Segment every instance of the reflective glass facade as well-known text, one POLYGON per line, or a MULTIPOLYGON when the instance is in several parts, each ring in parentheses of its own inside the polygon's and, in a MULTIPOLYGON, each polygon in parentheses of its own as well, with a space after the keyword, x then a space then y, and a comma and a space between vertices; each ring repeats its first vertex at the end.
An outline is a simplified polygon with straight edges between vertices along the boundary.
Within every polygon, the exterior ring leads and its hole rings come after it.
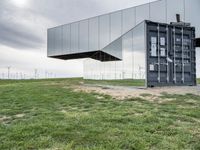
MULTIPOLYGON (((99 79, 97 80, 105 79, 145 79, 145 42, 143 37, 145 30, 143 21, 148 20, 165 23, 176 22, 176 14, 181 14, 181 20, 187 22, 191 23, 191 25, 196 27, 196 37, 200 37, 200 20, 196 18, 197 14, 200 14, 200 0, 159 0, 154 2, 138 6, 91 18, 65 25, 49 29, 48 32, 48 56, 55 56, 73 54, 100 51, 104 53, 93 53, 93 58, 105 58, 105 62, 89 58, 84 61, 84 79, 99 79)), ((197 61, 200 61, 200 52, 197 50, 197 61)), ((197 67, 198 74, 200 74, 200 67, 197 67)), ((200 62, 196 63, 200 65, 200 62)))

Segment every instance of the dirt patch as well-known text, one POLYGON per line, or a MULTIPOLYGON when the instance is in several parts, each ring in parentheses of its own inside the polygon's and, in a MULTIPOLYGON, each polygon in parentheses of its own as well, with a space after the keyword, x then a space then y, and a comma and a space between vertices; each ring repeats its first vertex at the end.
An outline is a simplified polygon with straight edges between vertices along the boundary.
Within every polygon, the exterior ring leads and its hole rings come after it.
POLYGON ((1 117, 0 118, 0 123, 4 123, 9 122, 12 118, 8 116, 3 116, 1 117))
POLYGON ((134 113, 135 116, 140 116, 144 115, 144 113, 134 113))
POLYGON ((14 116, 17 118, 22 118, 26 115, 24 114, 18 114, 14 116))
MULTIPOLYGON (((175 87, 165 87, 147 88, 139 88, 131 87, 113 86, 104 86, 84 85, 80 85, 78 86, 74 86, 73 88, 75 92, 80 92, 80 91, 89 93, 93 92, 101 94, 109 95, 113 97, 114 98, 122 100, 123 99, 131 98, 135 97, 146 98, 151 101, 159 101, 158 97, 162 95, 163 93, 174 94, 179 94, 184 95, 189 93, 191 94, 200 95, 200 86, 193 86, 175 87)), ((173 100, 174 99, 169 99, 169 101, 173 100)), ((161 102, 163 101, 161 100, 160 100, 161 102)))
POLYGON ((63 110, 59 111, 67 117, 74 118, 87 117, 89 116, 89 113, 87 112, 80 112, 82 113, 75 111, 71 112, 69 111, 63 110))
POLYGON ((99 100, 104 99, 104 97, 102 96, 96 95, 95 97, 99 100))
POLYGON ((0 123, 6 124, 11 122, 12 121, 14 120, 12 119, 17 119, 22 118, 26 115, 24 114, 17 114, 13 116, 0 116, 0 123))

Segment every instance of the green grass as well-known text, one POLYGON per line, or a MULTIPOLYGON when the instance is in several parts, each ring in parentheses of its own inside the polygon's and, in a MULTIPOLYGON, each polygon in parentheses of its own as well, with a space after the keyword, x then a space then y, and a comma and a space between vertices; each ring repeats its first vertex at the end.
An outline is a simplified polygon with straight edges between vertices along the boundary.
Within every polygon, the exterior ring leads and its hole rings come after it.
POLYGON ((0 150, 13 149, 54 149, 101 150, 112 150, 123 149, 128 150, 139 149, 200 149, 200 97, 192 94, 183 95, 170 95, 165 93, 159 98, 163 102, 151 102, 147 100, 148 95, 144 94, 144 99, 138 98, 127 99, 122 101, 116 100, 109 96, 92 93, 75 92, 71 89, 71 85, 83 83, 83 79, 58 79, 54 80, 38 80, 16 81, 0 81, 0 150))
POLYGON ((200 84, 200 79, 197 79, 197 83, 200 84))
POLYGON ((84 80, 84 83, 87 84, 97 84, 104 85, 119 86, 145 86, 145 80, 130 80, 132 79, 128 80, 129 79, 125 80, 84 80))

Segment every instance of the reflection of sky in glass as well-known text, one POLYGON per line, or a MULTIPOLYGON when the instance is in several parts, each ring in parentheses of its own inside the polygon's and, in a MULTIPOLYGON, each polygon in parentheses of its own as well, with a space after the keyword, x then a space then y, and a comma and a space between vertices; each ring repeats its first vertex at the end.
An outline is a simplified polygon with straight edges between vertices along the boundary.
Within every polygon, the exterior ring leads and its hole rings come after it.
POLYGON ((145 20, 149 20, 149 4, 146 4, 139 7, 136 7, 136 25, 140 23, 145 20))
POLYGON ((120 12, 113 13, 110 15, 110 19, 111 23, 110 21, 111 29, 111 36, 110 34, 111 41, 113 41, 120 37, 122 34, 122 11, 118 11, 120 12))
MULTIPOLYGON (((177 0, 180 5, 174 5, 174 0, 162 0, 159 1, 133 8, 123 10, 98 17, 89 19, 89 24, 82 25, 78 23, 74 25, 76 26, 71 28, 71 48, 74 50, 79 48, 84 51, 84 49, 87 51, 98 50, 102 48, 110 54, 120 57, 122 55, 116 45, 120 43, 115 40, 145 19, 151 19, 152 21, 165 22, 170 22, 175 21, 175 14, 180 13, 182 20, 186 20, 187 22, 191 22, 192 26, 197 26, 196 31, 196 35, 200 37, 200 20, 195 18, 198 10, 199 12, 200 0, 195 0, 189 1, 185 0, 185 7, 184 5, 183 0, 177 0), (108 45, 109 43, 113 44, 108 45), (116 42, 112 43, 114 41, 116 42)), ((133 40, 131 34, 123 37, 123 61, 113 62, 102 62, 91 60, 90 61, 86 60, 84 65, 86 65, 89 73, 86 73, 88 76, 101 79, 122 78, 124 74, 127 74, 127 77, 139 76, 138 74, 144 73, 145 60, 144 53, 145 48, 144 39, 144 34, 143 32, 144 26, 141 25, 140 28, 138 25, 133 31, 133 40), (89 71, 90 69, 93 71, 89 71)), ((197 69, 199 75, 200 73, 200 67, 198 67, 200 63, 200 53, 198 50, 197 55, 197 69)))
POLYGON ((109 44, 110 40, 110 34, 109 36, 110 30, 110 26, 109 28, 110 22, 110 16, 108 15, 102 15, 104 16, 100 16, 99 21, 100 21, 99 24, 99 33, 100 41, 99 39, 100 45, 100 49, 104 48, 105 46, 109 44))
POLYGON ((79 25, 79 46, 80 52, 84 52, 84 51, 88 50, 88 45, 89 45, 88 41, 89 43, 89 31, 88 26, 89 28, 88 20, 84 20, 80 22, 79 25))
POLYGON ((89 19, 89 51, 96 50, 100 49, 99 48, 99 30, 98 32, 99 26, 99 21, 98 17, 93 18, 89 19))
POLYGON ((71 24, 71 35, 70 33, 71 37, 71 53, 75 53, 79 51, 79 41, 78 43, 79 36, 78 38, 79 32, 78 33, 79 29, 78 31, 79 27, 79 23, 75 23, 71 24))

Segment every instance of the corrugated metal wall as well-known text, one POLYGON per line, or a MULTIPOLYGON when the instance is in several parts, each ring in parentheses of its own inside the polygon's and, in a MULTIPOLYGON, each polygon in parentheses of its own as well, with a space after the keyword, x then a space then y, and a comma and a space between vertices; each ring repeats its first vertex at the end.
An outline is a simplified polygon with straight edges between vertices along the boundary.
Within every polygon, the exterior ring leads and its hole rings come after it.
POLYGON ((196 85, 196 62, 194 42, 195 34, 195 29, 192 27, 186 27, 174 25, 154 23, 155 22, 147 22, 147 39, 147 86, 155 86, 178 85, 196 85))

